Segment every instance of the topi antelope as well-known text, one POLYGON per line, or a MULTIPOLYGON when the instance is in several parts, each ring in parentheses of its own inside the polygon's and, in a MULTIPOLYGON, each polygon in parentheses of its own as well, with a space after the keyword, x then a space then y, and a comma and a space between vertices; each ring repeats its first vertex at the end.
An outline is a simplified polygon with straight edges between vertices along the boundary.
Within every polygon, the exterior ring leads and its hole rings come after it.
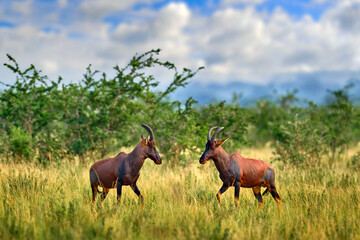
POLYGON ((146 129, 150 137, 145 139, 141 134, 141 142, 137 144, 133 151, 129 154, 122 152, 113 158, 104 159, 96 162, 90 167, 90 182, 93 196, 92 200, 95 204, 95 198, 98 191, 98 186, 103 188, 101 195, 101 202, 105 199, 110 189, 117 188, 117 199, 120 203, 122 191, 122 186, 126 185, 130 185, 133 190, 140 198, 142 207, 144 209, 143 197, 138 188, 136 183, 140 175, 139 171, 143 165, 146 158, 149 158, 153 160, 155 164, 160 165, 162 161, 155 147, 154 136, 152 129, 148 126, 144 124, 140 125, 146 129))
POLYGON ((229 187, 234 186, 235 188, 235 206, 238 208, 240 187, 248 188, 252 188, 255 196, 257 198, 259 210, 261 210, 263 203, 261 192, 260 194, 261 187, 267 187, 263 194, 270 192, 277 204, 278 210, 280 213, 280 205, 281 199, 276 190, 275 183, 275 173, 273 168, 267 163, 265 161, 245 158, 236 153, 231 155, 227 154, 221 146, 227 139, 220 141, 215 140, 216 136, 224 127, 219 128, 210 138, 211 132, 218 127, 212 127, 208 132, 205 150, 199 160, 200 164, 204 164, 211 159, 214 161, 216 167, 220 174, 220 178, 224 182, 217 194, 217 199, 221 205, 221 196, 229 187))

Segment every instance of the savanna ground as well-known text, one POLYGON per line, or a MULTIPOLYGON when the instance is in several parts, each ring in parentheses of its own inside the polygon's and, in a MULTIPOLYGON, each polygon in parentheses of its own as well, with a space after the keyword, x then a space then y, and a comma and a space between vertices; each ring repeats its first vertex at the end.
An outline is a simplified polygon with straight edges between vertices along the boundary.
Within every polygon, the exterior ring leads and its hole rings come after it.
MULTIPOLYGON (((276 184, 282 200, 282 213, 278 213, 275 202, 270 195, 264 196, 264 208, 258 212, 257 203, 251 189, 242 188, 240 192, 240 207, 234 208, 233 187, 222 195, 223 205, 219 205, 215 196, 222 184, 212 160, 205 165, 200 165, 196 159, 193 164, 185 168, 180 167, 170 168, 164 164, 157 167, 150 159, 145 161, 138 184, 139 188, 145 199, 145 211, 141 209, 139 200, 128 185, 123 188, 122 202, 119 206, 116 201, 116 190, 111 190, 102 206, 99 202, 92 209, 89 179, 89 168, 94 160, 89 159, 85 165, 74 162, 64 162, 46 167, 30 164, 0 164, 0 239, 360 239, 360 230, 358 226, 360 217, 359 201, 360 195, 360 175, 358 171, 348 167, 348 161, 344 156, 331 167, 325 164, 315 168, 304 168, 282 167, 275 163, 271 163, 276 171, 276 184)), ((272 148, 246 149, 238 152, 247 157, 263 159, 269 162, 272 156, 272 148)), ((360 147, 352 149, 351 153, 358 151, 360 147)))

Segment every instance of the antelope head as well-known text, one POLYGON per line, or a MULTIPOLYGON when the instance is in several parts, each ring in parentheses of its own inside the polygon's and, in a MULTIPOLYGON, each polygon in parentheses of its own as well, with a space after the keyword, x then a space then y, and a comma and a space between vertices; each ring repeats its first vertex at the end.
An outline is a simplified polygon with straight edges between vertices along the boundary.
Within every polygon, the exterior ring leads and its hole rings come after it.
POLYGON ((145 147, 144 152, 147 158, 149 158, 154 161, 155 164, 160 165, 162 162, 162 160, 159 154, 156 149, 154 139, 154 135, 152 129, 147 125, 142 123, 141 126, 148 132, 149 136, 148 138, 144 138, 143 134, 141 137, 141 141, 142 143, 145 147))
POLYGON ((205 148, 205 150, 199 160, 200 164, 204 164, 209 160, 214 159, 216 155, 216 152, 220 149, 221 145, 228 139, 225 139, 221 141, 216 141, 216 135, 225 127, 221 127, 215 131, 215 132, 210 139, 210 136, 212 131, 218 127, 213 127, 209 129, 207 136, 207 142, 205 148))

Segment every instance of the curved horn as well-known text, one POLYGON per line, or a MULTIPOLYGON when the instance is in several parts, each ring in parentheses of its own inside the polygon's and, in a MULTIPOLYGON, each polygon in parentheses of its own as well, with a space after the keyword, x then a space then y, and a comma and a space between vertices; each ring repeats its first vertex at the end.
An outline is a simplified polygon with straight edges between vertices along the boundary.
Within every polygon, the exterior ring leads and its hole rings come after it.
POLYGON ((223 129, 224 129, 224 127, 220 127, 220 128, 216 130, 216 131, 211 138, 211 141, 214 141, 216 137, 217 134, 223 129))
POLYGON ((148 134, 150 135, 150 139, 148 140, 154 140, 154 135, 152 130, 148 125, 141 123, 141 125, 146 131, 147 129, 148 134))
POLYGON ((217 128, 217 126, 210 128, 207 135, 207 139, 209 142, 210 138, 210 135, 213 130, 217 128))

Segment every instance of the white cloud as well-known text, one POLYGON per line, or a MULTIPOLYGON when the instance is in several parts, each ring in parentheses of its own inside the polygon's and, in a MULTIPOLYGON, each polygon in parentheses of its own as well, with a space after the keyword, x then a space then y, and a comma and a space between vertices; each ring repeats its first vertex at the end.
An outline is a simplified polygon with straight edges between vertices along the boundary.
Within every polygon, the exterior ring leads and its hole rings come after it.
POLYGON ((91 0, 89 1, 85 1, 81 4, 80 9, 85 15, 90 17, 91 18, 97 18, 95 19, 101 18, 107 15, 112 12, 127 9, 134 5, 134 1, 132 0, 123 0, 119 1, 107 0, 91 0))
POLYGON ((82 2, 80 6, 80 10, 90 19, 92 19, 97 20, 109 15, 111 13, 115 13, 121 11, 129 10, 134 6, 139 3, 154 3, 160 0, 122 0, 118 1, 112 0, 87 0, 82 2))
POLYGON ((64 8, 67 7, 68 3, 68 1, 66 0, 57 0, 58 5, 60 8, 64 8))
POLYGON ((20 13, 26 16, 31 14, 32 12, 32 10, 33 0, 26 0, 24 1, 16 1, 12 3, 12 7, 13 11, 20 13))
MULTIPOLYGON (((286 81, 296 74, 331 72, 360 72, 360 33, 359 8, 355 1, 338 1, 317 20, 306 14, 297 19, 280 7, 271 12, 260 12, 251 4, 247 5, 245 0, 236 1, 245 5, 241 8, 230 7, 235 1, 226 1, 228 7, 220 8, 209 15, 197 15, 185 3, 177 2, 169 3, 156 11, 147 5, 139 10, 131 9, 139 2, 147 3, 151 0, 129 1, 119 1, 93 0, 83 2, 66 25, 56 24, 58 31, 46 33, 42 31, 42 25, 31 25, 23 24, 13 28, 0 28, 0 49, 4 49, 27 66, 32 63, 54 78, 61 74, 65 79, 74 80, 80 79, 86 66, 91 63, 96 69, 111 73, 114 65, 125 65, 135 53, 142 53, 151 49, 163 48, 160 58, 174 62, 179 67, 190 67, 194 69, 201 66, 207 67, 196 76, 197 81, 208 82, 221 82, 240 81, 266 84, 273 80, 286 81), (98 19, 123 10, 127 11, 129 18, 112 28, 106 23, 98 19), (88 18, 76 17, 84 13, 88 18)), ((57 0, 58 8, 69 8, 71 1, 57 0)), ((170 80, 169 76, 160 72, 159 77, 163 85, 170 80)), ((6 62, 5 56, 0 56, 1 63, 6 62)), ((346 77, 340 78, 336 81, 347 81, 346 77)), ((31 14, 22 8, 22 13, 31 14)), ((31 6, 31 0, 25 3, 31 6)), ((2 67, 0 75, 4 76, 2 67)))
POLYGON ((245 5, 255 5, 260 4, 268 0, 223 0, 222 3, 222 5, 228 6, 231 5, 240 5, 238 4, 245 5))
POLYGON ((185 30, 185 27, 189 26, 191 14, 190 11, 186 5, 182 3, 171 3, 157 12, 150 12, 145 21, 136 21, 133 23, 121 23, 114 31, 110 33, 110 40, 108 46, 101 52, 106 56, 108 53, 111 57, 118 58, 123 54, 123 50, 132 54, 136 52, 146 51, 153 49, 161 48, 164 50, 162 54, 163 57, 170 57, 177 58, 179 60, 186 60, 189 55, 189 49, 191 46, 188 41, 189 37, 185 30))
MULTIPOLYGON (((336 71, 360 71, 356 58, 360 55, 359 34, 355 29, 357 25, 356 19, 351 17, 357 15, 357 8, 349 7, 351 15, 345 8, 337 10, 328 10, 337 12, 317 21, 307 14, 299 19, 294 18, 282 9, 278 8, 272 13, 267 15, 256 11, 252 6, 241 9, 235 9, 229 8, 215 12, 205 23, 194 39, 203 39, 199 45, 199 51, 206 60, 207 74, 202 74, 204 79, 215 81, 237 81, 241 80, 265 84, 273 80, 274 76, 294 74, 336 71), (341 21, 350 22, 349 24, 342 24, 341 21), (346 30, 351 26, 351 31, 346 30)), ((345 78, 337 81, 347 81, 345 78)))
MULTIPOLYGON (((30 25, 26 25, 12 29, 8 29, 0 28, 0 35, 2 36, 2 40, 0 44, 1 49, 6 49, 4 54, 8 53, 15 58, 23 69, 27 68, 30 64, 34 64, 37 68, 42 70, 43 74, 47 75, 52 79, 56 79, 58 75, 62 76, 68 81, 77 81, 81 79, 86 67, 89 63, 100 64, 92 50, 94 43, 86 41, 85 42, 78 39, 69 39, 66 33, 44 33, 39 29, 30 25)), ((10 81, 3 78, 13 81, 15 77, 10 71, 5 68, 0 68, 0 74, 2 77, 1 81, 10 81)), ((6 56, 0 56, 0 60, 2 63, 7 62, 6 56)))
POLYGON ((58 72, 59 68, 58 64, 56 64, 58 63, 52 60, 47 59, 43 60, 40 64, 42 67, 43 65, 43 70, 48 73, 51 74, 56 74, 58 72))

